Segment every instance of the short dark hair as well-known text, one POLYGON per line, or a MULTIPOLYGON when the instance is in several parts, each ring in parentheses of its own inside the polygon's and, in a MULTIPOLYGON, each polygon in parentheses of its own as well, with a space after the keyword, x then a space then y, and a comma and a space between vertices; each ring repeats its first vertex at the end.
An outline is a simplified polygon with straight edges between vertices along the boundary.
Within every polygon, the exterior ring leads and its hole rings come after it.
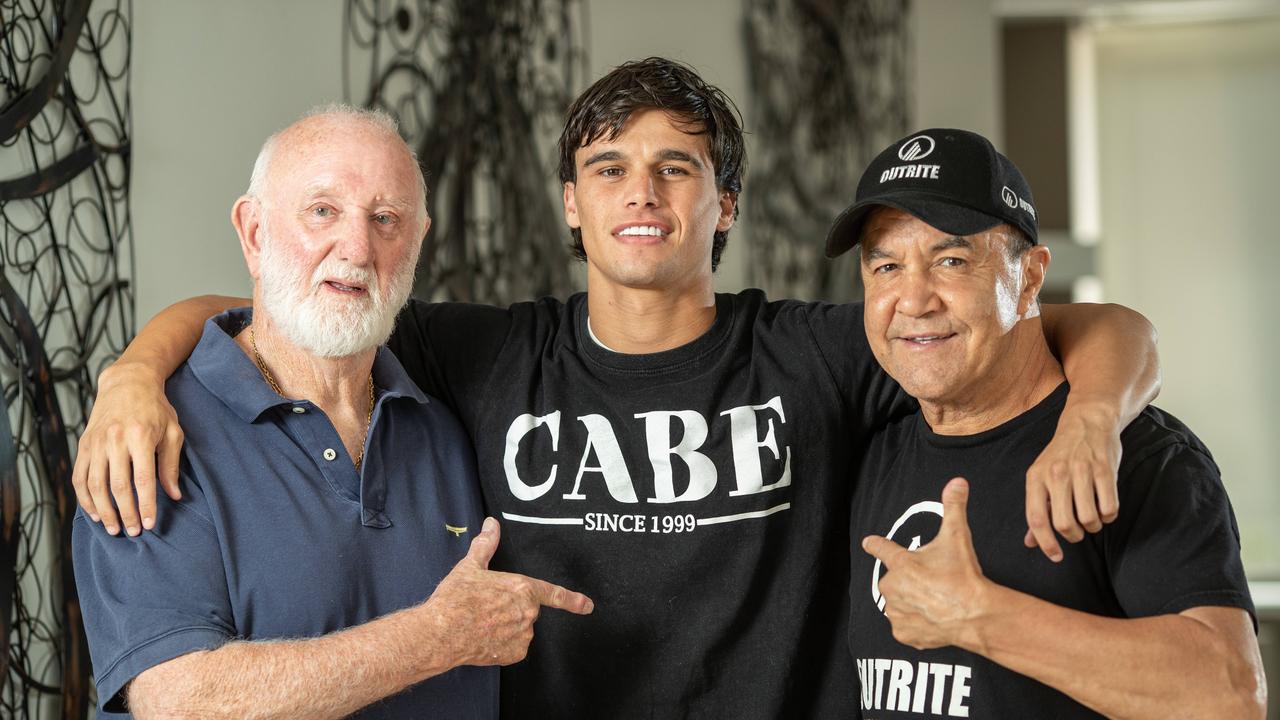
POLYGON ((1001 226, 1004 232, 1006 240, 1006 248, 1007 256, 1010 261, 1018 260, 1024 254, 1035 245, 1025 232, 1015 226, 1006 223, 1001 226))
MULTIPOLYGON (((707 83, 691 68, 682 63, 657 56, 622 64, 597 81, 579 96, 568 110, 565 126, 558 142, 560 182, 576 182, 575 154, 577 150, 603 138, 614 140, 634 112, 657 108, 686 119, 689 134, 707 135, 718 190, 739 194, 746 163, 745 146, 740 115, 734 103, 719 89, 707 83)), ((712 270, 716 269, 727 240, 727 231, 716 231, 712 248, 712 270)), ((577 259, 586 260, 580 229, 571 229, 572 241, 569 248, 577 259)), ((739 213, 735 202, 734 217, 739 213)))

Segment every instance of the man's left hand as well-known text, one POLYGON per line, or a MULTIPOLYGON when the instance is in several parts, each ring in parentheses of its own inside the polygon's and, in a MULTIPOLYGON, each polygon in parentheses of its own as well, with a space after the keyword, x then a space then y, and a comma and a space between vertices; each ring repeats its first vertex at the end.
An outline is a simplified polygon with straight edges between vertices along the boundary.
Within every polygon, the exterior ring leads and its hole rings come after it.
POLYGON ((862 543, 863 549, 881 561, 888 571, 879 581, 879 590, 885 602, 884 611, 892 626, 893 635, 898 641, 919 649, 958 645, 971 620, 979 613, 982 593, 988 583, 977 560, 967 519, 968 482, 956 477, 944 489, 942 499, 944 509, 941 527, 934 540, 915 551, 909 551, 891 540, 878 536, 867 536, 862 543))
POLYGON ((1028 528, 1024 541, 1028 548, 1039 547, 1050 560, 1058 563, 1064 554, 1054 532, 1073 543, 1081 541, 1086 531, 1093 534, 1117 517, 1119 508, 1117 489, 1118 470, 1121 456, 1121 444, 1115 418, 1105 407, 1074 406, 1069 401, 1060 418, 1056 433, 1028 471, 1026 477, 1026 516, 1028 528))

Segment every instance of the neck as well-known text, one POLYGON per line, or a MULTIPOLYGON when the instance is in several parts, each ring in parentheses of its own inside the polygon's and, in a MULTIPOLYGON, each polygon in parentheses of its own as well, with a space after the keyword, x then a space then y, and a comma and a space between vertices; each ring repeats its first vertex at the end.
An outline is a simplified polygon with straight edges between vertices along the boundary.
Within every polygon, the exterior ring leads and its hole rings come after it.
POLYGON ((1011 332, 1009 347, 1000 353, 1000 365, 988 375, 988 380, 967 389, 961 397, 920 401, 922 413, 933 431, 941 435, 973 435, 998 426, 1024 413, 1037 405, 1065 380, 1061 365, 1048 349, 1038 317, 1020 321, 1011 332))
POLYGON ((609 282, 591 281, 596 271, 589 267, 587 300, 589 319, 592 330, 601 343, 617 352, 631 354, 648 354, 672 349, 692 342, 709 330, 714 323, 716 312, 713 286, 710 277, 691 288, 667 289, 632 288, 609 282))
POLYGON ((307 399, 329 412, 362 410, 368 407, 369 384, 376 348, 355 355, 337 358, 316 357, 297 347, 280 333, 268 314, 262 310, 261 298, 255 297, 255 312, 251 330, 240 333, 236 339, 238 345, 256 362, 253 344, 257 345, 257 354, 266 370, 279 386, 282 396, 292 399, 307 399))

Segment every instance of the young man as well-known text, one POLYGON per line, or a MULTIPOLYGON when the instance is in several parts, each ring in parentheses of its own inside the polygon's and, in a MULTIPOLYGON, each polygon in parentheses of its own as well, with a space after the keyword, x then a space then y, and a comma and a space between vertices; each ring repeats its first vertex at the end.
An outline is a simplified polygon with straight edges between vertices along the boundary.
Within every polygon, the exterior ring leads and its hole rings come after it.
MULTIPOLYGON (((544 617, 526 662, 503 671, 502 710, 512 717, 836 717, 857 713, 852 666, 837 628, 848 569, 847 505, 861 442, 892 416, 908 411, 908 401, 876 364, 862 334, 862 307, 766 300, 760 291, 715 295, 712 274, 735 218, 745 156, 740 125, 729 99, 682 64, 654 57, 620 66, 585 91, 571 107, 559 147, 565 216, 587 265, 588 293, 502 307, 410 304, 390 344, 420 386, 455 409, 476 445, 482 493, 490 512, 503 520, 506 537, 494 565, 572 583, 595 599, 595 614, 575 625, 544 617)), ((1056 552, 1046 499, 1051 494, 1053 523, 1073 539, 1111 515, 1118 431, 1154 393, 1157 375, 1151 329, 1142 318, 1120 308, 1057 312, 1056 339, 1077 386, 1057 440, 1031 475, 1037 537, 1056 552), (1104 507, 1072 501, 1073 487, 1096 486, 1104 507)), ((135 531, 141 528, 128 478, 135 477, 144 504, 155 491, 150 458, 173 424, 155 389, 192 343, 193 327, 222 300, 180 306, 153 321, 104 381, 76 474, 80 501, 113 524, 112 498, 135 531), (106 441, 116 432, 134 439, 131 447, 106 441)))
POLYGON ((871 164, 859 184, 856 202, 832 232, 833 251, 841 252, 860 240, 868 341, 881 365, 921 404, 919 413, 893 423, 871 443, 853 507, 853 539, 867 538, 852 565, 850 643, 861 681, 863 717, 880 719, 970 717, 1263 718, 1265 689, 1234 517, 1212 457, 1190 429, 1165 412, 1149 406, 1124 430, 1119 482, 1121 516, 1096 535, 1066 549, 1064 561, 1056 565, 1016 543, 1022 529, 1008 521, 1023 504, 1023 474, 1049 440, 1065 405, 1069 385, 1043 337, 1037 297, 1049 263, 1049 251, 1039 244, 1031 191, 1018 169, 983 137, 961 130, 929 129, 895 142, 871 164), (901 153, 913 145, 929 147, 930 173, 900 174, 901 153))

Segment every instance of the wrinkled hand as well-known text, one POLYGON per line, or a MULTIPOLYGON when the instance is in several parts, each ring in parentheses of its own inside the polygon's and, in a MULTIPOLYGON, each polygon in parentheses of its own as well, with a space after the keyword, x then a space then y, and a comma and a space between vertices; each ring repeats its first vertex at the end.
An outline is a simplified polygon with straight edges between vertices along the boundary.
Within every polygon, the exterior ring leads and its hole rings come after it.
POLYGON ((164 379, 142 366, 110 366, 100 377, 98 395, 85 431, 79 442, 72 478, 78 504, 92 520, 102 522, 109 533, 116 535, 122 524, 131 537, 153 527, 156 515, 156 477, 170 499, 179 500, 178 473, 183 436, 176 414, 164 394, 164 379))
POLYGON ((884 611, 892 626, 893 635, 898 641, 919 649, 958 645, 971 620, 981 612, 981 594, 988 582, 982 572, 973 547, 966 512, 969 487, 963 478, 954 478, 944 489, 942 499, 944 510, 941 527, 935 539, 915 551, 909 551, 891 540, 878 536, 867 536, 861 544, 864 550, 881 561, 889 571, 879 579, 879 590, 885 602, 884 611))
POLYGON ((472 542, 468 553, 441 582, 424 606, 439 628, 444 639, 446 656, 457 659, 452 665, 508 665, 524 659, 533 636, 533 626, 542 607, 557 608, 581 615, 590 614, 594 608, 593 602, 584 595, 544 581, 520 575, 488 570, 488 565, 498 546, 500 535, 499 523, 492 518, 486 518, 481 532, 472 542))
POLYGON ((1121 444, 1115 420, 1104 409, 1072 408, 1069 404, 1062 414, 1054 437, 1026 474, 1026 517, 1029 528, 1024 541, 1028 548, 1039 547, 1050 560, 1058 563, 1064 556, 1054 531, 1072 543, 1082 540, 1085 532, 1095 533, 1117 517, 1119 506, 1117 490, 1118 471, 1121 455, 1121 444))

